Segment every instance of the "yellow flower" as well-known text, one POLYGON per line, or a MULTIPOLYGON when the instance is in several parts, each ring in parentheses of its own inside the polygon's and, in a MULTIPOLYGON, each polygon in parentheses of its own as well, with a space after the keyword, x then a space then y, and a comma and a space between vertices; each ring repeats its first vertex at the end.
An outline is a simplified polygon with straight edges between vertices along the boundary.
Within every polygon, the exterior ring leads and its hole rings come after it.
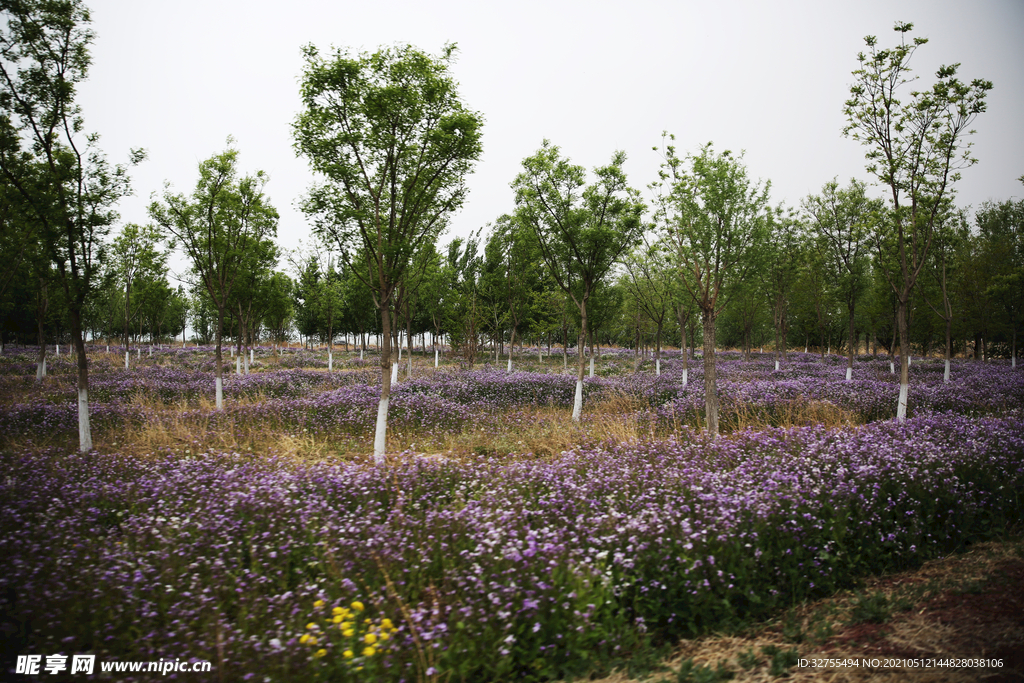
POLYGON ((359 601, 354 601, 351 605, 352 609, 358 612, 362 612, 365 608, 363 603, 359 601))
POLYGON ((376 648, 369 646, 363 649, 363 656, 368 657, 372 657, 376 652, 376 648))
POLYGON ((344 618, 342 615, 335 615, 332 619, 333 623, 338 624, 342 622, 344 618))
POLYGON ((311 622, 307 624, 306 628, 312 630, 314 630, 318 628, 318 626, 315 622, 311 622))
POLYGON ((384 618, 381 622, 381 626, 386 629, 394 630, 394 626, 390 619, 384 618))
POLYGON ((310 640, 311 636, 308 634, 303 634, 299 639, 300 644, 305 644, 310 640))
POLYGON ((348 609, 341 607, 334 607, 331 614, 338 615, 346 615, 349 611, 348 609))
POLYGON ((364 642, 368 645, 373 645, 377 640, 377 636, 372 633, 367 633, 364 637, 364 642))
POLYGON ((314 654, 315 657, 320 658, 324 657, 327 653, 325 649, 318 649, 314 654))
POLYGON ((344 621, 340 623, 339 628, 343 630, 347 630, 352 629, 354 628, 354 624, 352 622, 344 621))
POLYGON ((313 646, 317 645, 318 641, 316 637, 312 636, 310 636, 308 641, 307 641, 309 645, 313 646))
POLYGON ((367 618, 365 620, 364 618, 364 623, 367 624, 372 624, 371 619, 367 618))
POLYGON ((388 640, 391 637, 386 633, 381 633, 380 637, 379 635, 379 640, 384 641, 388 640))
POLYGON ((354 631, 351 629, 346 629, 342 631, 342 635, 345 637, 351 637, 354 635, 354 631))
POLYGON ((352 650, 348 649, 343 652, 343 657, 347 659, 350 659, 354 657, 354 653, 352 650))
POLYGON ((318 600, 314 602, 314 607, 318 609, 323 607, 325 604, 323 600, 318 600))

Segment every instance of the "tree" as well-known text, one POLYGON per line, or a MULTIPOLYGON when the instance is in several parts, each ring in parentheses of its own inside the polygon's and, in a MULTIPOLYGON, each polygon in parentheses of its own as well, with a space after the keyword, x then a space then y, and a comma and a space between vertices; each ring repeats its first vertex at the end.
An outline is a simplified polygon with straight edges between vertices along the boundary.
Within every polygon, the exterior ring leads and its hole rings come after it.
POLYGON ((917 49, 928 41, 917 37, 909 45, 907 40, 913 24, 897 22, 894 29, 900 36, 899 46, 881 50, 875 35, 864 38, 869 51, 857 54, 860 67, 852 73, 856 79, 844 108, 848 123, 842 133, 866 146, 867 169, 889 193, 887 220, 878 222, 872 238, 877 251, 893 253, 894 259, 878 259, 884 275, 897 297, 896 324, 900 347, 900 392, 896 419, 905 421, 909 389, 909 345, 908 316, 911 294, 930 250, 936 224, 961 170, 977 162, 970 155, 970 125, 986 107, 985 98, 993 83, 977 78, 967 85, 955 77, 959 64, 940 67, 931 89, 905 93, 906 87, 916 79, 911 77, 909 63, 917 49))
POLYGON ((375 53, 353 56, 339 49, 327 60, 311 45, 304 48, 305 64, 300 88, 304 109, 292 127, 297 151, 326 182, 312 188, 302 208, 313 219, 315 232, 337 244, 351 270, 369 287, 381 316, 383 343, 381 355, 382 384, 374 441, 374 460, 384 460, 390 387, 392 311, 395 295, 405 279, 414 253, 425 243, 435 241, 468 193, 464 180, 481 154, 482 115, 464 108, 449 70, 456 48, 448 44, 438 59, 409 46, 382 49, 375 53))
POLYGON ((824 186, 820 195, 810 195, 803 202, 804 211, 808 214, 811 228, 817 238, 813 243, 821 253, 828 271, 832 275, 846 305, 848 317, 848 359, 846 379, 851 381, 855 352, 855 314, 856 304, 866 288, 868 241, 872 220, 877 217, 881 207, 866 197, 866 185, 853 179, 848 188, 840 189, 834 178, 824 186))
POLYGON ((646 317, 654 324, 656 329, 655 346, 655 361, 656 375, 661 375, 661 351, 664 326, 673 308, 672 276, 669 251, 666 244, 660 240, 652 244, 645 243, 631 251, 624 261, 625 273, 621 280, 626 291, 646 317))
POLYGON ((660 181, 653 185, 657 199, 656 217, 673 249, 678 269, 686 273, 680 279, 686 291, 701 311, 703 328, 705 400, 707 431, 715 438, 718 434, 718 404, 715 347, 716 319, 728 301, 733 285, 748 278, 766 241, 773 213, 768 204, 769 182, 762 187, 748 179, 742 156, 734 157, 729 150, 717 155, 709 142, 696 154, 681 160, 672 145, 664 145, 660 181))
POLYGON ((153 202, 148 209, 152 219, 180 245, 192 263, 193 271, 217 312, 215 335, 216 406, 219 411, 223 406, 223 372, 222 343, 224 324, 234 287, 250 260, 250 247, 276 235, 278 215, 262 191, 269 178, 261 171, 238 180, 237 162, 238 152, 230 146, 233 141, 229 140, 229 149, 200 163, 197 187, 190 196, 172 193, 166 188, 162 201, 153 202))
POLYGON ((141 311, 141 304, 137 301, 133 312, 131 294, 137 279, 146 278, 152 280, 164 278, 167 270, 166 266, 167 254, 160 251, 158 247, 161 237, 158 231, 150 224, 144 227, 134 224, 127 224, 113 241, 111 252, 113 268, 117 278, 123 283, 124 293, 123 341, 125 349, 125 369, 128 370, 130 341, 129 334, 130 323, 141 311))
MULTIPOLYGON (((99 279, 103 239, 118 216, 112 206, 131 191, 125 166, 111 166, 97 147, 98 135, 83 135, 84 124, 74 100, 76 85, 86 78, 89 61, 88 47, 93 38, 88 11, 79 0, 0 0, 0 11, 6 24, 0 31, 0 167, 6 188, 15 192, 45 254, 54 265, 68 308, 72 340, 77 357, 79 448, 83 453, 92 449, 88 401, 88 361, 85 350, 83 314, 99 279)), ((145 155, 137 149, 130 154, 131 163, 139 163, 145 155)))
POLYGON ((517 219, 533 230, 551 277, 576 306, 580 315, 576 390, 572 418, 575 423, 581 418, 584 369, 584 347, 587 328, 587 302, 613 265, 640 237, 642 229, 641 218, 644 209, 637 192, 628 186, 622 167, 626 158, 624 151, 615 152, 609 165, 595 169, 596 182, 586 187, 586 169, 561 158, 559 148, 545 140, 540 151, 523 161, 524 170, 511 185, 516 192, 517 219))
POLYGON ((1008 201, 998 203, 986 202, 975 215, 980 235, 993 267, 992 280, 986 291, 991 300, 997 303, 1005 315, 1005 326, 1010 338, 1011 367, 1016 367, 1018 333, 1024 322, 1024 200, 1008 201))

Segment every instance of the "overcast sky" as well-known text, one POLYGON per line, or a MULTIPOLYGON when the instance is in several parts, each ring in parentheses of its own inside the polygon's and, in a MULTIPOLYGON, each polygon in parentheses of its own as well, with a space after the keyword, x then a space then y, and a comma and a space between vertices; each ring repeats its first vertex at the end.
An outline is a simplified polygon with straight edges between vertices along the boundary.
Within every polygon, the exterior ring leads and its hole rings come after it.
POLYGON ((294 156, 290 128, 300 108, 298 89, 304 43, 372 52, 381 46, 408 43, 435 55, 447 41, 459 44, 454 73, 465 105, 484 114, 483 155, 470 179, 468 202, 452 222, 449 234, 464 235, 514 208, 510 182, 547 137, 571 160, 590 169, 608 162, 614 150, 626 151, 629 182, 650 197, 646 186, 657 177, 661 131, 675 133, 677 148, 684 154, 711 140, 717 150, 742 150, 751 176, 772 181, 772 202, 794 206, 833 177, 866 179, 863 147, 840 134, 845 121, 842 111, 865 35, 877 35, 882 46, 896 44, 895 21, 910 21, 929 42, 915 55, 914 70, 928 86, 938 65, 961 62, 960 78, 993 80, 986 113, 977 118, 974 152, 979 161, 957 185, 959 206, 1024 196, 1018 177, 1024 174, 1024 2, 1013 0, 967 3, 929 0, 918 2, 550 2, 267 2, 258 0, 88 1, 96 34, 90 78, 78 90, 87 130, 101 134, 101 146, 113 163, 125 160, 130 147, 146 148, 149 158, 132 172, 135 196, 121 202, 122 221, 144 223, 149 196, 169 181, 177 192, 193 190, 199 162, 225 149, 228 135, 236 138, 242 172, 266 171, 271 179, 266 191, 282 216, 277 237, 286 249, 311 240, 308 225, 295 205, 313 180, 305 160, 294 156))

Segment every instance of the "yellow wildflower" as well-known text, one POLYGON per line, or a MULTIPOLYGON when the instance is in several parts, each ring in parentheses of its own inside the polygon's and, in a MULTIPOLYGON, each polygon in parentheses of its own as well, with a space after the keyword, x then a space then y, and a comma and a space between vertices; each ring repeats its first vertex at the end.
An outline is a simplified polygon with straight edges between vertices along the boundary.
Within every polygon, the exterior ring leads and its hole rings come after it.
POLYGON ((351 605, 352 609, 358 612, 362 612, 365 608, 363 603, 359 601, 354 601, 351 605))
POLYGON ((333 623, 338 624, 342 622, 344 618, 342 615, 335 615, 332 619, 333 623))
POLYGON ((314 602, 314 607, 318 609, 323 607, 325 604, 323 600, 318 600, 314 602))
POLYGON ((334 607, 332 611, 332 615, 345 615, 350 611, 346 608, 340 607, 334 607))
POLYGON ((372 657, 376 652, 376 648, 369 646, 363 649, 363 656, 368 657, 372 657))
POLYGON ((377 636, 372 633, 367 633, 364 637, 364 642, 368 645, 373 645, 377 640, 377 636))
POLYGON ((350 659, 354 657, 354 652, 350 649, 343 651, 343 657, 347 659, 350 659))
POLYGON ((327 653, 325 649, 318 649, 314 654, 315 657, 320 658, 324 657, 327 653))
POLYGON ((311 636, 308 634, 303 634, 299 639, 300 644, 305 644, 310 640, 311 636))
POLYGON ((318 628, 318 626, 315 622, 311 622, 307 624, 306 628, 312 630, 314 630, 318 628))
POLYGON ((393 630, 395 629, 391 620, 387 618, 383 618, 381 622, 381 626, 386 629, 393 630))
POLYGON ((388 640, 390 637, 388 633, 381 633, 379 637, 379 640, 384 641, 388 640))
POLYGON ((342 635, 345 637, 352 637, 354 634, 354 630, 350 629, 346 629, 342 631, 342 635))

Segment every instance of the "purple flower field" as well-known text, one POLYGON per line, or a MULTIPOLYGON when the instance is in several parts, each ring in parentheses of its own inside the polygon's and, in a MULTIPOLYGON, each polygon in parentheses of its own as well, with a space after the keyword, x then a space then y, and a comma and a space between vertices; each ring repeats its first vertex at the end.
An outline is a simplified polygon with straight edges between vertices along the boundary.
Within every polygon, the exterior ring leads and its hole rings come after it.
MULTIPOLYGON (((23 378, 17 354, 0 363, 0 386, 31 398, 0 405, 0 431, 9 442, 0 452, 0 621, 9 662, 24 652, 87 653, 124 660, 207 659, 225 680, 415 680, 441 671, 453 680, 549 680, 609 667, 659 643, 756 619, 801 600, 831 593, 866 574, 901 569, 1003 530, 1024 513, 1024 374, 1005 365, 956 363, 953 385, 942 385, 942 365, 923 361, 912 366, 911 419, 901 426, 890 420, 898 389, 885 363, 862 358, 853 382, 845 382, 841 361, 798 358, 775 374, 771 357, 723 362, 722 404, 771 411, 791 402, 828 401, 849 411, 866 425, 837 428, 817 426, 738 431, 714 442, 684 424, 663 440, 579 446, 551 459, 499 455, 454 461, 401 453, 388 467, 346 462, 303 463, 258 453, 178 452, 166 447, 146 456, 101 452, 79 455, 66 448, 18 449, 17 439, 38 429, 73 431, 71 367, 58 358, 43 388, 23 378)), ((333 374, 298 368, 266 370, 226 381, 227 413, 235 420, 319 430, 324 434, 366 434, 376 409, 372 365, 333 374)), ((484 371, 423 373, 395 388, 391 418, 421 432, 454 430, 510 415, 527 406, 571 407, 573 380, 568 375, 484 371)), ((155 357, 130 370, 99 367, 93 378, 99 432, 121 422, 154 420, 129 399, 141 390, 196 411, 212 374, 155 357)), ((648 420, 664 424, 697 410, 702 388, 699 368, 691 367, 690 385, 681 390, 678 359, 670 359, 657 378, 646 372, 588 379, 587 402, 610 392, 645 399, 648 420)))

